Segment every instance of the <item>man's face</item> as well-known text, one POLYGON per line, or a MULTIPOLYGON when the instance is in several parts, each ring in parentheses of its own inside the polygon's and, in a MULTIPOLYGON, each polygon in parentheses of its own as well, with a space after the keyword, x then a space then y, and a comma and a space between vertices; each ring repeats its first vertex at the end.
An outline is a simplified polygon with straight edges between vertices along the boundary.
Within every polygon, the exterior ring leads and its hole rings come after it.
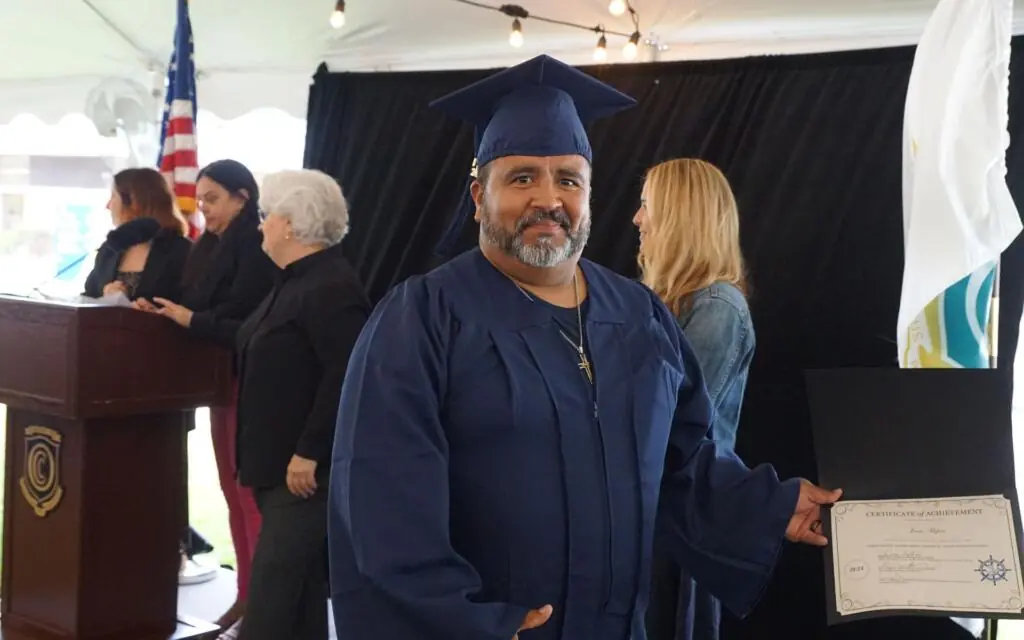
POLYGON ((551 268, 581 253, 588 240, 591 223, 590 206, 590 166, 583 156, 538 157, 513 156, 496 159, 482 169, 480 179, 471 186, 476 209, 475 219, 481 224, 481 239, 497 247, 505 254, 533 267, 551 268))

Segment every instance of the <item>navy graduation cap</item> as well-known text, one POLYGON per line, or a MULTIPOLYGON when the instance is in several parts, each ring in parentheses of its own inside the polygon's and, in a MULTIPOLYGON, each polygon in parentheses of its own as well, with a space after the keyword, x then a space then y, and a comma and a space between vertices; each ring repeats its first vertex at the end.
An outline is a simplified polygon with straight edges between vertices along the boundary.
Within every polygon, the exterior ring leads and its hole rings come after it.
MULTIPOLYGON (((429 105, 475 125, 475 155, 472 176, 478 166, 483 166, 495 159, 507 156, 547 157, 565 155, 580 155, 592 162, 592 151, 584 124, 636 105, 635 100, 604 83, 547 55, 541 55, 523 63, 504 70, 435 101, 429 105)), ((437 253, 447 254, 458 239, 461 229, 473 208, 467 186, 465 198, 437 247, 437 253)))

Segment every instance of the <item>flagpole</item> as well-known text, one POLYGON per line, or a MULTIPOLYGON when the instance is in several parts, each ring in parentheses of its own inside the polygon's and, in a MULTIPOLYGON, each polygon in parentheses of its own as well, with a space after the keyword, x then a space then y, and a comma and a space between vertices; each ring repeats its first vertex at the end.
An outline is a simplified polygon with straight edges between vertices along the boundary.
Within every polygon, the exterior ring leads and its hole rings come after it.
MULTIPOLYGON (((998 340, 1000 288, 1001 258, 996 260, 993 279, 989 323, 990 359, 990 369, 998 369, 998 340)), ((996 640, 998 631, 996 619, 985 619, 985 634, 986 640, 996 640)))
POLYGON ((992 289, 989 322, 989 334, 990 368, 994 369, 998 368, 998 349, 999 327, 1000 293, 1001 267, 1001 258, 997 258, 995 265, 992 289))
MULTIPOLYGON (((990 303, 988 326, 989 354, 989 369, 998 369, 998 339, 1000 290, 1001 258, 997 258, 995 263, 990 303)), ((984 622, 984 631, 983 636, 984 640, 997 640, 998 626, 998 619, 986 618, 984 622)))

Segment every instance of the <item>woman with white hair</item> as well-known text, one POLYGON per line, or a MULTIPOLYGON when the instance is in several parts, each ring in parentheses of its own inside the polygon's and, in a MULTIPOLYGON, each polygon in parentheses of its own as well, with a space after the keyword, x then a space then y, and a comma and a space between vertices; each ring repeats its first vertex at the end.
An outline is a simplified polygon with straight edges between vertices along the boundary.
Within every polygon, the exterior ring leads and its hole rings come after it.
POLYGON ((269 174, 262 185, 260 202, 264 251, 280 269, 278 281, 263 303, 249 316, 238 332, 239 386, 237 456, 240 484, 252 488, 263 521, 254 556, 246 612, 239 624, 221 637, 247 640, 328 640, 327 597, 327 495, 336 416, 341 387, 351 352, 372 307, 355 271, 342 254, 340 243, 348 231, 348 210, 340 186, 330 177, 318 171, 300 170, 269 174))

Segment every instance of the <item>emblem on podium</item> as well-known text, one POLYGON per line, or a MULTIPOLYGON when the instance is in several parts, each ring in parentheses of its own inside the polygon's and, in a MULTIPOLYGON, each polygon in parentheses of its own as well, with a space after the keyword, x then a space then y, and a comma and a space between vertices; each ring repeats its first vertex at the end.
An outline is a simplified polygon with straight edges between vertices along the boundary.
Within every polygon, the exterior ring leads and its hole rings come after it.
POLYGON ((60 455, 62 434, 54 429, 38 426, 29 426, 24 431, 25 451, 24 469, 19 484, 23 495, 38 517, 45 517, 60 504, 64 491, 60 483, 60 455))

